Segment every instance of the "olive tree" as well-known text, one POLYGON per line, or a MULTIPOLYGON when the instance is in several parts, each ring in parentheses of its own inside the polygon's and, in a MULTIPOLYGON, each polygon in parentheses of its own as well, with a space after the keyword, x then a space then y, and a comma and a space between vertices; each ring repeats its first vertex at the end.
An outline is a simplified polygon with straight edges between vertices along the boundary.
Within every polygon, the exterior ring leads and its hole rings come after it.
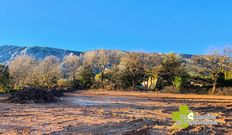
POLYGON ((204 76, 208 76, 212 81, 212 89, 211 93, 214 94, 216 91, 218 80, 221 74, 223 74, 227 71, 230 71, 231 69, 231 57, 228 55, 232 52, 226 49, 222 52, 219 52, 221 51, 214 49, 216 50, 211 51, 210 54, 202 56, 195 57, 194 62, 198 67, 199 70, 200 68, 200 72, 199 73, 204 76))
POLYGON ((131 85, 134 91, 137 85, 140 85, 144 81, 145 73, 143 58, 143 56, 141 54, 137 53, 129 53, 124 57, 122 58, 121 65, 123 67, 121 67, 123 71, 122 74, 124 74, 124 79, 125 77, 127 81, 126 82, 130 87, 131 85))
MULTIPOLYGON (((172 53, 169 54, 165 55, 164 55, 162 59, 162 61, 159 67, 157 67, 158 75, 158 88, 163 88, 163 87, 172 85, 180 87, 181 84, 176 85, 177 80, 182 80, 180 79, 176 79, 179 78, 185 75, 185 70, 182 64, 181 57, 176 54, 172 53)), ((178 83, 180 83, 179 81, 178 83)))

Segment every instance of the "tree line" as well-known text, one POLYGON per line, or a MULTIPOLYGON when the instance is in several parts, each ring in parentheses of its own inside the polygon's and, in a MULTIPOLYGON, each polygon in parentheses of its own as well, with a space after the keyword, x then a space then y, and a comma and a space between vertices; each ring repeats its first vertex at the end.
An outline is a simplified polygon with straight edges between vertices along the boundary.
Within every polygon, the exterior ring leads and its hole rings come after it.
POLYGON ((141 90, 148 90, 177 93, 184 93, 190 91, 199 91, 204 90, 213 94, 217 92, 218 87, 232 87, 232 69, 231 48, 226 48, 222 51, 215 50, 210 54, 204 55, 195 55, 190 58, 186 58, 174 53, 164 54, 130 52, 113 51, 105 50, 91 51, 78 56, 71 54, 67 55, 62 60, 53 56, 49 56, 42 60, 37 60, 30 56, 22 55, 15 58, 6 65, 0 65, 0 92, 8 92, 12 90, 19 90, 25 87, 36 87, 49 88, 60 87, 58 88, 70 87, 78 89, 91 89, 89 88, 99 89, 128 90, 126 89, 141 90))

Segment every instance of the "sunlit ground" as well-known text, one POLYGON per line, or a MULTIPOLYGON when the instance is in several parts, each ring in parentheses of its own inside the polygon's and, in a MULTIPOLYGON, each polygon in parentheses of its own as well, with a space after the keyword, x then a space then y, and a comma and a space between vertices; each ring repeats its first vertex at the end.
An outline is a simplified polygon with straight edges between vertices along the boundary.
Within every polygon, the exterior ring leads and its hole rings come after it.
MULTIPOLYGON (((71 133, 75 134, 79 133, 88 134, 102 134, 106 133, 113 134, 162 134, 185 133, 189 132, 194 134, 198 133, 207 134, 221 133, 228 134, 232 133, 232 97, 230 96, 191 95, 171 94, 159 94, 151 92, 134 92, 96 91, 91 90, 87 91, 66 94, 60 103, 46 104, 24 104, 0 103, 0 133, 5 134, 41 134, 45 133, 56 134, 62 134, 71 133), (188 105, 190 110, 192 110, 196 115, 210 114, 216 116, 216 120, 219 124, 218 125, 196 126, 191 126, 186 129, 180 130, 174 129, 174 122, 171 117, 172 112, 177 111, 179 106, 184 104, 188 105)), ((0 99, 2 100, 7 97, 3 96, 0 99)))

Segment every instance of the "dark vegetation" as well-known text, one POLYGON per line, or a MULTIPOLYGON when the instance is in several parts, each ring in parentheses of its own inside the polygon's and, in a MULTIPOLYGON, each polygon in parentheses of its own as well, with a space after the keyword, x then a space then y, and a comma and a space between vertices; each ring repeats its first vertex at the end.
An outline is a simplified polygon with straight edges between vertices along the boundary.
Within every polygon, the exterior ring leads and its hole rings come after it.
POLYGON ((51 90, 36 88, 24 88, 21 90, 16 92, 11 94, 11 95, 6 101, 6 102, 19 103, 49 103, 57 101, 59 96, 60 97, 63 96, 62 90, 52 89, 51 90))
POLYGON ((222 52, 214 51, 211 54, 199 56, 194 56, 187 58, 181 56, 173 53, 167 54, 141 53, 120 52, 114 51, 100 50, 91 52, 78 56, 72 54, 68 55, 62 60, 59 59, 53 56, 49 56, 42 60, 37 60, 30 56, 18 56, 7 65, 0 65, 0 92, 3 93, 14 91, 18 91, 11 97, 11 102, 23 102, 32 101, 36 103, 55 101, 55 97, 60 96, 53 88, 91 89, 126 90, 130 89, 134 90, 155 91, 171 93, 191 93, 218 94, 227 95, 232 94, 232 69, 231 48, 225 48, 222 52))

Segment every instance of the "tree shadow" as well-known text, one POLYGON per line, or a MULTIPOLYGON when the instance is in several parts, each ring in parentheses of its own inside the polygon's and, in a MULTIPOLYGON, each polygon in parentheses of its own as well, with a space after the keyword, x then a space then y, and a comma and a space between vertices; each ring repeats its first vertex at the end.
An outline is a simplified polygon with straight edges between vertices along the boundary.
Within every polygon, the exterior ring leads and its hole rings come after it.
POLYGON ((71 126, 63 127, 65 128, 61 131, 50 133, 55 135, 58 134, 67 134, 65 133, 73 134, 71 133, 78 134, 94 134, 98 135, 107 134, 125 134, 123 135, 138 134, 151 134, 151 132, 155 134, 165 134, 166 131, 167 133, 167 129, 159 129, 151 128, 155 125, 160 126, 170 126, 169 121, 162 121, 158 120, 156 121, 152 119, 137 119, 129 121, 124 121, 117 123, 109 123, 97 125, 89 126, 85 125, 77 127, 73 126, 71 126), (145 129, 144 127, 145 125, 145 129))

